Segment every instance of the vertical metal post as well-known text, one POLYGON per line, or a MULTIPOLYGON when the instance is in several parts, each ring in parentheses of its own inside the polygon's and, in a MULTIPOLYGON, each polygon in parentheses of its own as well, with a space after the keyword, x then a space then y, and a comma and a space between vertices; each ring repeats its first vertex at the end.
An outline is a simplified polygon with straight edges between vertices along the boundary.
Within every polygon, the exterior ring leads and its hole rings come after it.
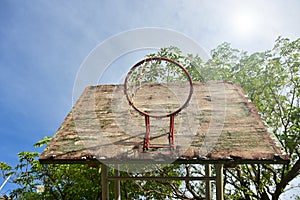
MULTIPOLYGON (((212 199, 211 190, 212 192, 211 187, 211 181, 208 179, 206 179, 206 191, 205 193, 206 197, 205 199, 207 200, 211 200, 212 199)), ((211 168, 210 164, 206 164, 205 167, 205 177, 210 177, 211 175, 211 168)))
MULTIPOLYGON (((120 180, 118 179, 116 180, 115 181, 115 200, 121 200, 120 187, 120 180)), ((114 175, 117 177, 121 176, 120 175, 119 166, 120 165, 116 164, 114 170, 114 175)))
POLYGON ((170 118, 170 126, 169 141, 169 145, 174 149, 176 148, 174 138, 174 115, 171 115, 170 118))
POLYGON ((224 193, 223 189, 224 185, 223 180, 223 165, 221 164, 217 164, 215 165, 216 169, 216 199, 219 200, 224 200, 224 193))
POLYGON ((106 164, 101 164, 101 178, 102 194, 102 200, 109 200, 109 191, 108 176, 108 166, 104 165, 106 164))
POLYGON ((150 147, 150 117, 146 115, 145 114, 145 119, 146 131, 144 140, 144 144, 143 149, 144 151, 149 149, 150 147))

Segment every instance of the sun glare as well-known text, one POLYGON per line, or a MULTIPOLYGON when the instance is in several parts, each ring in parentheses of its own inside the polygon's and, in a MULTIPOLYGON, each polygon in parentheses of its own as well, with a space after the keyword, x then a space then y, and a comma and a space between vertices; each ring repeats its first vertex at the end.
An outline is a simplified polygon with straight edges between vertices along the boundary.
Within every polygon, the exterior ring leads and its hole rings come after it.
POLYGON ((235 15, 234 16, 234 21, 233 25, 236 33, 240 35, 248 36, 252 34, 256 31, 257 27, 257 23, 258 23, 255 18, 256 18, 254 14, 253 13, 241 12, 243 13, 239 13, 235 15))

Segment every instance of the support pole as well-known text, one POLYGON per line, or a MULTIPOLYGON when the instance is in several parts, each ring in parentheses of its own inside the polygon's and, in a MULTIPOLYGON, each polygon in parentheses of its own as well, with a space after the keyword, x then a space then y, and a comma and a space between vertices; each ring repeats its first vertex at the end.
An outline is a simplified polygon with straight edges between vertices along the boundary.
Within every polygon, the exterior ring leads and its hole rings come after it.
POLYGON ((102 194, 102 200, 109 200, 109 191, 108 176, 108 166, 104 164, 101 164, 101 178, 102 194))
MULTIPOLYGON (((211 182, 208 178, 205 182, 206 184, 206 193, 205 191, 206 198, 204 199, 208 200, 211 200, 212 199, 211 190, 212 192, 211 187, 211 182)), ((206 164, 205 167, 205 177, 210 177, 211 175, 211 168, 210 164, 206 164)))
MULTIPOLYGON (((121 200, 120 187, 120 181, 121 180, 117 179, 115 181, 115 200, 121 200)), ((114 176, 119 177, 120 175, 119 166, 120 165, 116 164, 114 170, 114 176)))
POLYGON ((219 200, 224 200, 224 193, 223 186, 224 188, 223 177, 223 165, 221 164, 217 164, 215 165, 216 169, 216 199, 219 200))

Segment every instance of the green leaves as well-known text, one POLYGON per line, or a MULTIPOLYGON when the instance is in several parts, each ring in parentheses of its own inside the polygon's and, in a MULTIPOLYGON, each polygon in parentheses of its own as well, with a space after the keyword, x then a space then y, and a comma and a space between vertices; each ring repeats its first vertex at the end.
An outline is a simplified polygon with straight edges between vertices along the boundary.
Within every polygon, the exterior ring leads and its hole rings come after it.
MULTIPOLYGON (((263 119, 279 140, 287 154, 291 157, 290 165, 241 165, 234 168, 225 170, 226 194, 228 199, 278 199, 285 189, 289 182, 299 176, 300 163, 299 158, 300 152, 300 38, 293 41, 287 38, 278 37, 272 49, 264 52, 258 52, 251 54, 231 47, 229 43, 223 43, 211 51, 211 59, 204 63, 198 55, 183 55, 179 48, 171 46, 162 49, 156 54, 151 54, 147 57, 160 56, 175 60, 185 67, 194 81, 225 80, 237 83, 242 87, 261 114, 263 119)), ((14 168, 0 161, 0 169, 4 178, 13 175, 12 181, 19 187, 11 193, 17 199, 97 199, 101 196, 100 177, 101 171, 97 168, 91 168, 86 165, 41 165, 38 161, 39 152, 19 152, 19 162, 14 168), (37 194, 37 189, 42 186, 46 189, 37 194)), ((121 181, 122 199, 137 199, 141 197, 156 199, 177 198, 183 199, 188 197, 201 198, 205 191, 203 183, 179 181, 166 182, 148 181, 121 181)), ((145 65, 138 71, 132 74, 132 84, 155 81, 173 81, 180 80, 182 75, 168 64, 163 69, 160 62, 154 63, 152 67, 145 65)), ((153 176, 180 176, 193 175, 198 176, 203 175, 204 169, 200 166, 191 166, 170 165, 158 167, 157 171, 147 173, 142 175, 153 176)), ((37 148, 43 146, 50 141, 51 137, 45 137, 33 146, 37 148)), ((122 171, 122 175, 132 175, 122 171)), ((114 195, 111 188, 111 197, 114 195)))
POLYGON ((9 171, 13 168, 7 164, 3 162, 0 162, 0 170, 3 171, 9 171))
MULTIPOLYGON (((91 199, 98 199, 101 194, 100 171, 96 168, 92 168, 87 165, 57 165, 53 164, 47 165, 41 165, 38 160, 39 153, 35 152, 21 152, 18 154, 19 162, 14 168, 5 163, 0 162, 0 169, 2 172, 2 176, 6 177, 13 174, 11 181, 17 185, 17 188, 12 191, 10 195, 15 199, 22 199, 26 200, 35 199, 33 200, 42 199, 91 199), (39 191, 39 188, 45 188, 43 189, 39 191)), ((46 137, 34 145, 38 147, 48 143, 51 138, 46 137)))
MULTIPOLYGON (((285 178, 288 175, 294 178, 299 174, 289 170, 298 167, 299 155, 299 126, 300 122, 299 111, 300 94, 299 96, 300 81, 299 65, 300 59, 300 39, 293 41, 289 39, 279 37, 276 41, 273 49, 269 51, 257 53, 251 55, 232 48, 227 42, 222 44, 212 51, 212 58, 209 62, 212 68, 214 68, 216 76, 210 78, 223 79, 235 82, 243 88, 262 115, 264 119, 280 141, 286 151, 291 158, 291 162, 290 166, 275 168, 271 166, 260 166, 258 170, 242 168, 244 176, 248 177, 248 182, 251 184, 246 188, 256 187, 258 193, 249 195, 248 191, 243 194, 245 197, 250 195, 251 199, 256 197, 260 199, 271 194, 276 200, 287 185, 285 178), (261 177, 259 183, 254 179, 252 179, 253 175, 261 177)), ((236 185, 236 181, 244 183, 242 178, 236 177, 228 184, 236 185)), ((237 173, 236 170, 229 170, 232 176, 237 173)), ((246 191, 244 185, 241 191, 246 191)))
POLYGON ((35 148, 41 147, 49 143, 52 138, 52 137, 45 136, 44 138, 39 141, 35 144, 34 145, 35 148))

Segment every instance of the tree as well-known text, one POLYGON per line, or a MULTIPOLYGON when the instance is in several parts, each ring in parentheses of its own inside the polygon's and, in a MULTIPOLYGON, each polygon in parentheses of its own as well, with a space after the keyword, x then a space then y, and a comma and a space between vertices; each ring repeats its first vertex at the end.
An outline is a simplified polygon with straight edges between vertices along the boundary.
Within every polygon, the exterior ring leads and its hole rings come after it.
POLYGON ((290 181, 299 177, 300 163, 299 153, 300 139, 300 51, 300 39, 293 41, 289 39, 279 37, 276 41, 273 49, 263 52, 254 53, 250 55, 246 52, 231 48, 229 43, 224 43, 220 45, 215 49, 211 51, 211 59, 204 63, 199 56, 190 55, 182 56, 180 50, 173 47, 161 49, 158 55, 168 57, 178 61, 186 67, 193 79, 198 81, 221 80, 225 80, 237 83, 243 88, 260 113, 263 119, 277 138, 292 161, 285 165, 240 165, 233 169, 227 169, 225 182, 230 188, 227 192, 227 197, 231 199, 271 199, 276 200, 283 193, 290 181))
MULTIPOLYGON (((294 40, 279 37, 276 41, 273 49, 267 51, 250 54, 231 47, 229 43, 223 43, 211 52, 211 59, 204 63, 198 55, 189 55, 183 56, 180 50, 175 47, 162 48, 157 54, 148 55, 167 57, 177 61, 185 66, 194 81, 225 80, 235 82, 241 86, 258 109, 263 119, 280 142, 286 152, 291 159, 290 164, 280 165, 269 165, 265 164, 253 165, 239 165, 234 168, 225 170, 226 199, 270 199, 277 200, 292 180, 299 178, 300 162, 300 82, 300 39, 294 40)), ((14 168, 4 163, 0 163, 0 168, 4 177, 12 174, 16 178, 12 180, 20 187, 11 193, 18 199, 74 199, 97 199, 101 193, 100 180, 101 169, 82 165, 51 165, 43 166, 38 163, 37 159, 39 154, 34 152, 23 152, 19 154, 20 163, 14 168), (40 193, 36 193, 37 188, 41 185, 46 189, 40 193)), ((137 199, 143 196, 147 198, 162 199, 168 198, 187 199, 202 199, 205 189, 203 183, 188 181, 173 181, 169 182, 147 181, 126 181, 121 183, 122 197, 126 199, 137 199)), ((204 174, 204 167, 200 165, 170 165, 168 166, 157 166, 157 170, 142 175, 169 175, 183 176, 204 174)), ((164 71, 159 69, 150 71, 151 75, 159 77, 164 71)), ((36 146, 44 145, 49 139, 47 138, 39 142, 36 146)))
POLYGON ((292 41, 286 38, 279 37, 276 41, 273 49, 265 52, 256 53, 249 55, 245 52, 231 48, 228 43, 224 43, 212 51, 212 59, 207 63, 207 67, 217 72, 217 79, 223 79, 238 83, 243 88, 255 105, 263 118, 284 148, 285 151, 291 159, 290 163, 282 166, 274 165, 243 165, 236 168, 225 170, 230 178, 225 182, 235 188, 234 192, 230 192, 229 197, 233 198, 237 196, 242 196, 246 199, 271 199, 276 200, 285 190, 289 182, 299 176, 300 164, 299 150, 300 138, 300 77, 300 39, 292 41))
MULTIPOLYGON (((35 152, 20 152, 18 155, 19 159, 19 163, 13 168, 4 163, 0 163, 0 168, 5 176, 9 175, 13 175, 12 182, 18 185, 17 189, 13 190, 10 196, 15 199, 22 199, 26 200, 35 199, 97 199, 102 190, 99 186, 101 183, 99 169, 90 167, 86 165, 75 164, 71 165, 64 164, 64 165, 53 164, 49 165, 41 165, 38 160, 39 153, 35 152)), ((47 137, 34 145, 37 147, 42 146, 51 139, 47 137)))
MULTIPOLYGON (((101 186, 101 170, 100 166, 90 166, 86 164, 49 164, 41 165, 38 160, 40 154, 37 152, 21 152, 18 154, 19 162, 14 168, 5 163, 0 162, 0 167, 1 175, 5 178, 12 175, 12 183, 16 184, 17 188, 12 191, 10 195, 12 199, 26 200, 49 199, 66 200, 70 199, 77 200, 81 200, 100 199, 102 193, 101 186)), ((121 182, 121 195, 122 199, 139 199, 141 196, 149 198, 159 199, 163 199, 172 193, 172 188, 167 186, 162 185, 160 188, 157 188, 157 182, 152 182, 138 181, 128 181, 124 182, 121 182)), ((173 171, 171 166, 167 166, 164 170, 156 171, 156 175, 162 173, 172 175, 173 171)), ((34 145, 36 147, 43 147, 52 138, 46 137, 34 145)), ((110 197, 114 198, 113 183, 110 186, 110 197)), ((179 182, 170 184, 175 188, 180 186, 179 182)), ((121 175, 128 176, 128 172, 121 172, 121 175)), ((109 173, 113 176, 113 168, 109 173)), ((154 174, 149 172, 148 174, 154 175, 154 174)))

